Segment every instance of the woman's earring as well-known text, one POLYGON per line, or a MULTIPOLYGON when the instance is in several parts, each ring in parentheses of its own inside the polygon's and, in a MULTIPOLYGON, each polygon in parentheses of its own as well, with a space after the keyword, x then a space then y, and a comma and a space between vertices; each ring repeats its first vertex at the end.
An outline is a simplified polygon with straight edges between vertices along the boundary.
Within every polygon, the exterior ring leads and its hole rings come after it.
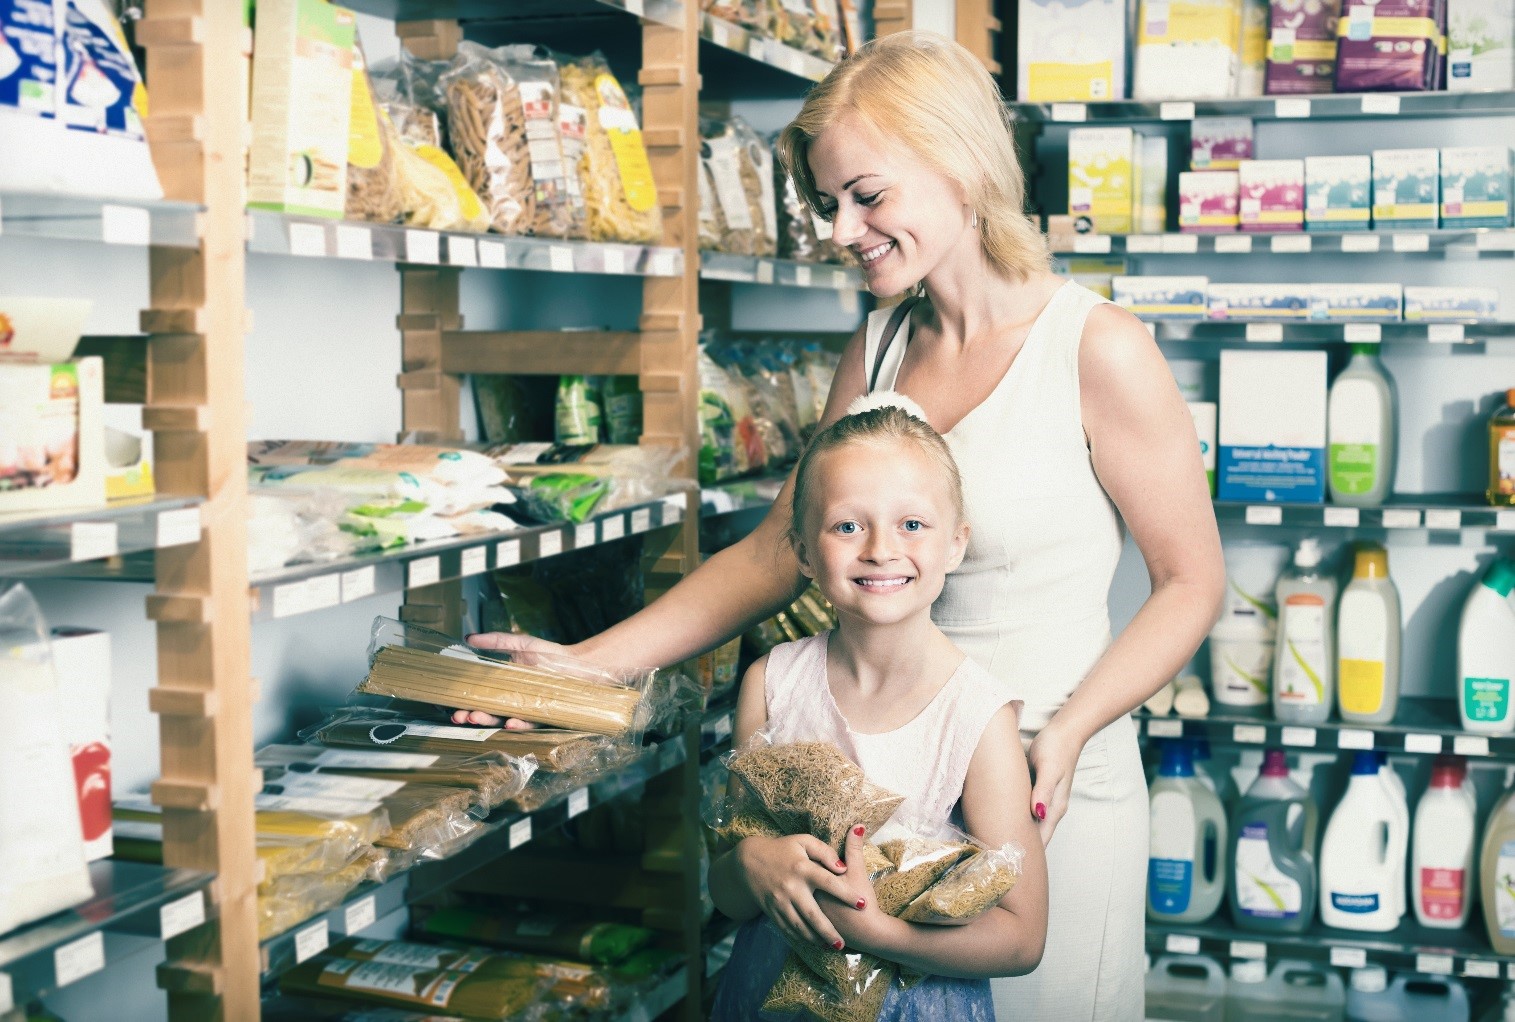
POLYGON ((981 221, 979 215, 974 209, 970 226, 970 228, 977 229, 980 225, 981 221))

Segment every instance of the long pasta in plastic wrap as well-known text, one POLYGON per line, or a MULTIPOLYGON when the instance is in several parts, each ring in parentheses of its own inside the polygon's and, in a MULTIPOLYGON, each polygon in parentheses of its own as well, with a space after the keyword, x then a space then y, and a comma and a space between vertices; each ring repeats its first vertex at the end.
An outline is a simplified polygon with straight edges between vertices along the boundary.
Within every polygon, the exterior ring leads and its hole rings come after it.
POLYGON ((398 752, 461 754, 496 752, 522 758, 532 755, 544 771, 587 771, 595 769, 613 750, 613 742, 607 736, 561 729, 516 730, 462 726, 401 711, 363 706, 354 706, 335 710, 323 722, 299 732, 300 739, 325 747, 392 750, 398 752))
POLYGON ((416 97, 416 87, 425 80, 411 60, 398 63, 387 62, 370 70, 370 78, 380 106, 381 128, 393 144, 392 148, 404 223, 439 230, 487 231, 491 222, 481 200, 469 185, 455 162, 441 147, 441 129, 436 112, 416 97))
POLYGON ((451 787, 471 792, 474 803, 486 812, 498 807, 521 792, 537 769, 535 757, 518 758, 498 752, 480 752, 475 754, 398 752, 374 749, 326 749, 311 745, 271 745, 258 750, 254 764, 262 768, 280 767, 293 772, 308 772, 326 775, 367 777, 387 781, 451 787))
POLYGON ((563 58, 560 67, 563 100, 585 111, 587 138, 579 169, 588 219, 588 235, 592 240, 650 244, 662 240, 662 218, 658 195, 637 119, 622 87, 601 55, 596 54, 576 59, 563 58))
POLYGON ((369 961, 321 955, 286 973, 279 984, 283 992, 348 997, 396 1006, 417 1006, 434 1011, 453 1012, 469 1018, 511 1019, 534 1003, 547 984, 533 973, 517 976, 485 975, 396 962, 369 961))
POLYGON ((525 121, 518 84, 484 47, 465 41, 439 84, 446 95, 449 141, 464 176, 486 206, 492 230, 502 234, 525 234, 531 229, 536 215, 535 187, 532 180, 525 121))

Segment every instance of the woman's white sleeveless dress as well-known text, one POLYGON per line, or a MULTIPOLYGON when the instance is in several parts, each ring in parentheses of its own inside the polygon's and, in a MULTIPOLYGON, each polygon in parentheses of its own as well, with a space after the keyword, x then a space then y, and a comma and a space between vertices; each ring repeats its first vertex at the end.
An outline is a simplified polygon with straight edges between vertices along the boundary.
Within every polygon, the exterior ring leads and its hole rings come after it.
MULTIPOLYGON (((933 608, 933 619, 962 649, 1008 687, 1010 697, 1026 701, 1021 721, 1025 739, 1043 727, 1098 660, 1111 641, 1108 594, 1125 535, 1117 511, 1094 473, 1082 423, 1078 357, 1086 317, 1103 299, 1071 280, 1055 292, 998 387, 945 436, 961 469, 971 534, 966 556, 933 608)), ((997 1019, 1080 1022, 1143 1019, 1145 886, 1148 845, 1148 796, 1134 722, 1127 715, 1088 741, 1078 764, 1069 808, 1048 849, 1050 909, 1047 948, 1039 969, 1028 977, 993 981, 997 1019)), ((876 388, 893 389, 908 340, 908 318, 885 353, 876 388)), ((871 370, 890 310, 869 316, 864 365, 871 370)))

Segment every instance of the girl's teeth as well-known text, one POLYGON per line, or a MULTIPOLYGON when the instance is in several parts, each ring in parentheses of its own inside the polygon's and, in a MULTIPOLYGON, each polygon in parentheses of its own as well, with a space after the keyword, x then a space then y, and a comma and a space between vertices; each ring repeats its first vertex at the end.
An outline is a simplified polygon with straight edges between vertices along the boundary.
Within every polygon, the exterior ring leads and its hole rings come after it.
POLYGON ((859 583, 867 587, 896 587, 904 585, 909 580, 906 578, 898 578, 900 579, 882 580, 859 579, 859 583))

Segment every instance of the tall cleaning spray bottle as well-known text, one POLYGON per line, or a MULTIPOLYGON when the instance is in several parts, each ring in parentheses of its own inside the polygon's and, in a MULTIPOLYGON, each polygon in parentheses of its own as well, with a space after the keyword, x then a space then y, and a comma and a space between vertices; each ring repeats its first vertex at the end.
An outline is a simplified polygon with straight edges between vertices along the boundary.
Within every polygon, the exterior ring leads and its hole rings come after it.
POLYGON ((1282 723, 1314 725, 1326 721, 1335 702, 1335 613, 1337 586, 1335 579, 1321 568, 1322 554, 1318 541, 1308 537, 1300 541, 1291 566, 1279 580, 1276 596, 1278 614, 1277 645, 1274 660, 1273 697, 1274 716, 1282 723))
POLYGON ((1240 927, 1264 932, 1293 933, 1305 931, 1314 916, 1317 882, 1315 858, 1317 809, 1309 793, 1291 779, 1283 750, 1268 749, 1261 772, 1238 805, 1232 830, 1230 905, 1234 921, 1240 927))

